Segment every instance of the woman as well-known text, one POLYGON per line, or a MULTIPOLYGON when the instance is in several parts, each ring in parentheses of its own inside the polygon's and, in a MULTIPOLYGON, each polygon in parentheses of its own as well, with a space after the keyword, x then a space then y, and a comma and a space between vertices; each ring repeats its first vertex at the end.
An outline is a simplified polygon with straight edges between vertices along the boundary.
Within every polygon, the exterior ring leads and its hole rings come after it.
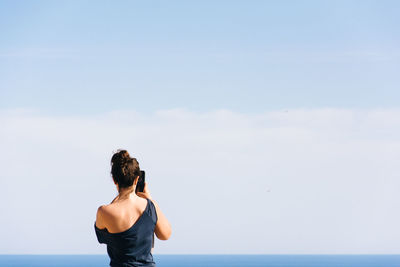
POLYGON ((110 267, 121 266, 125 267, 132 266, 156 266, 151 252, 154 239, 154 233, 160 240, 168 240, 171 234, 171 226, 158 205, 151 197, 146 182, 143 192, 135 192, 140 173, 139 163, 135 158, 131 158, 126 150, 119 150, 112 156, 111 163, 111 171, 112 177, 119 193, 117 197, 108 205, 103 205, 98 208, 94 227, 98 241, 107 245, 107 252, 110 258, 110 267))

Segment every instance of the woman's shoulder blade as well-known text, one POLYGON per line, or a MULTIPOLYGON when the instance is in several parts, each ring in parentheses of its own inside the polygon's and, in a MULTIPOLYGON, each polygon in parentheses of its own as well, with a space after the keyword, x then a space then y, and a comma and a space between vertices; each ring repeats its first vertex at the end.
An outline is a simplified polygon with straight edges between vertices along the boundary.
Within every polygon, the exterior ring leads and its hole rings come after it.
POLYGON ((134 229, 137 224, 143 217, 148 215, 153 217, 153 214, 151 204, 151 200, 141 198, 136 200, 136 203, 132 202, 119 203, 119 205, 110 204, 108 205, 104 205, 103 211, 101 212, 105 227, 110 234, 120 234, 134 229), (121 224, 121 220, 122 221, 126 222, 121 224))

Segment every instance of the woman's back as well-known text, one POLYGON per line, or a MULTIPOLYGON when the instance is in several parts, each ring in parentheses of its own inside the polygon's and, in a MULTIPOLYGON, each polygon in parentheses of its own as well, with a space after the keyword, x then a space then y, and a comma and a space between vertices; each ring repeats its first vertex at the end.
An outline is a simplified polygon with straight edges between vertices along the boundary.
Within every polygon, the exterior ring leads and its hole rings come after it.
POLYGON ((150 199, 145 199, 137 197, 137 204, 131 200, 118 201, 106 206, 102 206, 103 222, 106 227, 103 229, 98 228, 95 222, 95 229, 98 242, 107 244, 107 252, 110 258, 110 266, 156 266, 151 252, 153 240, 154 229, 157 222, 157 215, 155 206, 150 199), (139 215, 138 209, 142 207, 144 201, 146 206, 139 215))
POLYGON ((143 198, 139 197, 132 198, 120 199, 119 200, 117 196, 109 205, 102 206, 103 212, 103 218, 106 227, 109 232, 114 233, 122 232, 130 228, 139 218, 145 210, 147 206, 147 200, 143 198))

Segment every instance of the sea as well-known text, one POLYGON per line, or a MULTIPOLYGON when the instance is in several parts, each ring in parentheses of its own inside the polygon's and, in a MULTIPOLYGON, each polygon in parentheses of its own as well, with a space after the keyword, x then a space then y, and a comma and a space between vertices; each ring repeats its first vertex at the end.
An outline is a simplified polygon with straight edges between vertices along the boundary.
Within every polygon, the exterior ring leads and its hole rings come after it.
MULTIPOLYGON (((400 267, 400 255, 238 255, 152 255, 158 267, 400 267)), ((25 266, 34 267, 93 267, 109 266, 109 259, 107 255, 0 255, 0 267, 21 267, 25 266)))

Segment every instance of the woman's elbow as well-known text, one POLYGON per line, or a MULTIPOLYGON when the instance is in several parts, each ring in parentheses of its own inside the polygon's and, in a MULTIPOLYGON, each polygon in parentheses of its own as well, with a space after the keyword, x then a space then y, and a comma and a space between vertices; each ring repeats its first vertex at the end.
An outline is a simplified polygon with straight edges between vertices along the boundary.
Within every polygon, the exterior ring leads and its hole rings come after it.
POLYGON ((170 237, 172 233, 172 231, 170 228, 168 231, 162 232, 156 232, 156 235, 158 239, 163 240, 168 240, 170 237))
POLYGON ((172 231, 170 228, 168 232, 165 236, 165 239, 163 240, 168 240, 170 237, 172 233, 172 231))

